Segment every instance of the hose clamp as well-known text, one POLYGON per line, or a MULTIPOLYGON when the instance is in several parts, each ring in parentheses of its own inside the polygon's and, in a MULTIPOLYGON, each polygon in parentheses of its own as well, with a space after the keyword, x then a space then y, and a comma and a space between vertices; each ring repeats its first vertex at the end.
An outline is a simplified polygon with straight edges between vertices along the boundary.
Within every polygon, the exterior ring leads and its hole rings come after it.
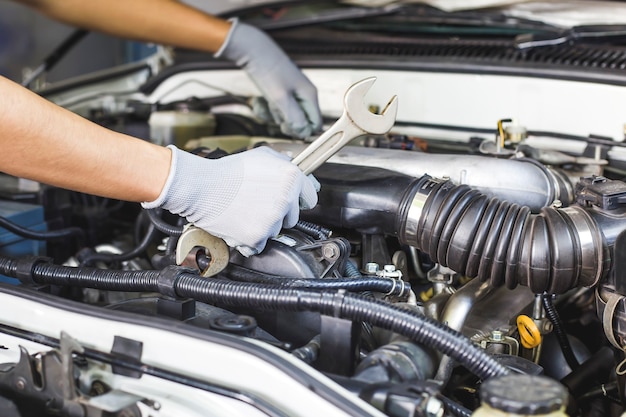
POLYGON ((578 284, 582 286, 589 287, 595 286, 602 277, 603 269, 603 241, 602 236, 595 222, 587 212, 583 208, 576 206, 570 206, 559 210, 567 215, 574 225, 580 246, 580 270, 578 284))
POLYGON ((157 279, 158 291, 163 295, 173 298, 180 298, 176 292, 176 283, 183 274, 194 273, 194 271, 188 268, 181 267, 173 265, 170 265, 161 270, 158 275, 157 279))
POLYGON ((604 304, 604 308, 602 314, 602 324, 604 333, 611 345, 620 350, 624 350, 624 345, 618 341, 615 335, 613 324, 614 317, 619 306, 624 301, 625 297, 620 294, 609 292, 606 295, 606 303, 597 288, 595 294, 599 306, 604 304))
POLYGON ((33 270, 36 265, 44 263, 48 264, 52 263, 53 259, 48 257, 32 256, 26 256, 20 258, 16 260, 15 276, 14 277, 20 280, 23 284, 33 285, 37 284, 33 276, 33 270))
POLYGON ((401 232, 404 242, 412 246, 417 246, 418 236, 418 230, 421 218, 428 199, 435 186, 446 181, 427 177, 422 177, 427 181, 418 181, 414 190, 414 193, 408 205, 408 209, 404 210, 405 215, 401 232))

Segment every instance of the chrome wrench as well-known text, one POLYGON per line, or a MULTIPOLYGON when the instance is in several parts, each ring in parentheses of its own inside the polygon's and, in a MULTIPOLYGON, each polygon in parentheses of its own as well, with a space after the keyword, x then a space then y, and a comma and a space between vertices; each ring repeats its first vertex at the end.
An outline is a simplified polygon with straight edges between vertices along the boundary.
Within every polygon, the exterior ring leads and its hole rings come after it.
POLYGON ((342 116, 326 131, 315 140, 292 160, 307 176, 354 139, 365 134, 383 134, 388 132, 394 124, 396 119, 398 104, 397 96, 393 96, 379 115, 371 113, 364 104, 364 97, 376 80, 376 77, 370 77, 355 83, 349 87, 344 96, 344 108, 342 116))
MULTIPOLYGON (((379 115, 370 112, 363 103, 366 94, 377 79, 374 77, 370 77, 357 82, 349 87, 344 96, 344 110, 342 116, 326 131, 315 140, 292 160, 307 176, 325 162, 333 155, 354 139, 364 134, 383 134, 389 131, 395 122, 398 104, 397 96, 393 96, 379 115)), ((229 249, 223 240, 211 235, 207 232, 192 225, 188 225, 179 239, 176 251, 176 263, 180 265, 194 247, 205 247, 211 260, 206 270, 202 271, 201 276, 208 277, 215 275, 223 270, 227 266, 229 258, 229 249)))

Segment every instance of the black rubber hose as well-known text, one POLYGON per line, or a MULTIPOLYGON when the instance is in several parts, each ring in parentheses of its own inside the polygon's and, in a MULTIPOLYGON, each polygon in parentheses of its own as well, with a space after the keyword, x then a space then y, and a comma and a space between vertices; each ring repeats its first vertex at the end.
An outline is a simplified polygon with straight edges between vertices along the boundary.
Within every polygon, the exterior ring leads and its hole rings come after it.
POLYGON ((343 272, 346 277, 351 278, 362 278, 362 274, 361 273, 357 267, 352 261, 348 260, 345 263, 344 270, 343 272))
POLYGON ((582 394, 576 399, 578 403, 582 404, 593 400, 599 398, 606 398, 620 405, 619 394, 619 387, 617 382, 614 381, 594 387, 590 389, 586 392, 582 394))
POLYGON ((310 222, 302 221, 304 220, 299 220, 294 227, 294 229, 299 230, 307 234, 320 240, 325 240, 329 238, 332 233, 331 230, 315 224, 310 222))
POLYGON ((226 269, 223 274, 226 278, 239 282, 258 283, 275 285, 279 287, 288 288, 314 289, 323 290, 338 290, 342 289, 351 292, 357 292, 372 291, 397 296, 407 296, 411 288, 408 282, 391 278, 382 278, 364 277, 354 278, 350 277, 344 278, 325 278, 321 279, 311 278, 301 278, 285 277, 266 274, 235 265, 229 265, 226 269))
POLYGON ((553 326, 554 331, 564 357, 568 365, 572 371, 576 370, 580 365, 580 364, 575 356, 570 342, 560 317, 552 301, 552 294, 542 293, 542 301, 547 318, 549 319, 553 326))
POLYGON ((151 221, 155 226, 157 230, 170 236, 180 236, 183 231, 183 226, 175 226, 168 223, 163 220, 160 215, 162 209, 150 209, 146 210, 151 221))
POLYGON ((437 398, 441 400, 444 403, 446 411, 450 414, 456 417, 471 417, 472 413, 473 412, 454 401, 444 396, 438 396, 437 398))
POLYGON ((293 356, 299 359, 308 364, 314 363, 317 359, 319 354, 320 346, 320 342, 321 336, 317 334, 313 339, 303 346, 293 350, 291 353, 293 356))
POLYGON ((48 231, 35 231, 21 226, 5 218, 0 216, 0 226, 24 238, 36 240, 53 240, 64 239, 70 237, 76 237, 80 246, 84 241, 84 231, 77 227, 72 227, 48 231))
POLYGON ((508 369, 460 333, 434 320, 408 309, 364 296, 337 291, 320 291, 293 289, 204 278, 180 268, 167 268, 163 270, 131 271, 104 270, 89 268, 74 268, 47 264, 46 259, 24 260, 4 258, 0 257, 0 274, 39 284, 63 285, 120 291, 160 292, 166 295, 194 299, 205 303, 274 311, 310 311, 358 322, 367 322, 374 326, 395 332, 419 343, 440 351, 455 360, 482 379, 511 373, 508 369))
POLYGON ((420 314, 392 304, 357 294, 352 294, 341 291, 318 291, 282 288, 274 286, 262 286, 256 284, 217 280, 198 279, 196 275, 184 274, 178 278, 175 286, 177 295, 184 298, 191 298, 211 304, 217 303, 227 306, 268 310, 293 311, 310 311, 358 322, 367 322, 373 325, 405 336, 416 342, 430 347, 450 356, 483 380, 498 375, 506 375, 511 372, 491 356, 476 346, 466 337, 443 324, 420 314))
POLYGON ((399 211, 397 228, 401 242, 415 247, 427 253, 436 262, 466 276, 490 282, 494 287, 505 285, 511 289, 518 285, 528 286, 535 293, 562 293, 576 287, 593 285, 600 279, 602 272, 602 236, 596 223, 582 207, 570 207, 563 209, 544 207, 539 214, 532 214, 529 208, 487 196, 465 185, 457 186, 449 182, 434 180, 420 187, 402 203, 408 209, 399 211), (424 202, 418 218, 411 219, 411 209, 418 198, 424 202))
POLYGON ((147 214, 147 210, 141 210, 137 216, 134 223, 133 232, 133 240, 135 245, 138 245, 143 239, 145 235, 144 231, 151 222, 147 214))
POLYGON ((149 224, 143 240, 133 249, 127 252, 119 254, 101 253, 93 253, 86 256, 81 260, 80 265, 83 266, 93 265, 94 262, 103 262, 107 263, 127 261, 135 258, 145 253, 149 246, 159 233, 153 223, 149 224))
POLYGON ((561 379, 561 383, 566 386, 574 398, 578 398, 590 388, 608 381, 610 376, 614 372, 615 364, 612 348, 605 346, 601 348, 575 370, 561 379))
POLYGON ((488 196, 465 185, 458 186, 449 181, 435 179, 426 175, 418 179, 382 169, 346 166, 335 164, 325 164, 315 172, 323 185, 317 206, 301 213, 305 220, 341 228, 348 228, 372 234, 378 233, 398 237, 401 244, 414 247, 428 254, 432 260, 463 275, 489 282, 496 287, 505 284, 509 289, 519 285, 529 286, 534 293, 547 292, 557 294, 582 286, 594 286, 605 272, 603 228, 593 217, 593 211, 577 206, 562 208, 544 207, 539 214, 532 214, 529 208, 488 196))

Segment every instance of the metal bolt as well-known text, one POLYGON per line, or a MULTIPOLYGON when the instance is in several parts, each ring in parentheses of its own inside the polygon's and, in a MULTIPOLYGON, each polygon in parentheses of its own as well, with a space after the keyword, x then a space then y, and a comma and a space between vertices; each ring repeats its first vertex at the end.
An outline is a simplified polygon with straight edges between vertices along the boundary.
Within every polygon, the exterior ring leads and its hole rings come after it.
POLYGON ((425 408, 425 416, 430 417, 443 417, 444 413, 444 407, 441 401, 434 397, 430 397, 427 401, 425 408))
POLYGON ((543 333, 546 334, 551 333, 553 330, 553 325, 549 320, 545 320, 543 324, 543 333))
POLYGON ((333 244, 323 245, 323 256, 327 259, 332 259, 338 256, 338 251, 336 245, 333 244))
POLYGON ((371 262, 372 263, 367 263, 365 266, 365 270, 367 274, 374 274, 379 270, 379 266, 377 263, 371 262))
POLYGON ((503 334, 501 331, 497 330, 493 330, 491 333, 491 337, 492 341, 494 341, 498 342, 503 340, 503 334))
POLYGON ((563 204, 561 200, 556 199, 551 203, 551 207, 554 208, 562 208, 563 206, 563 204))

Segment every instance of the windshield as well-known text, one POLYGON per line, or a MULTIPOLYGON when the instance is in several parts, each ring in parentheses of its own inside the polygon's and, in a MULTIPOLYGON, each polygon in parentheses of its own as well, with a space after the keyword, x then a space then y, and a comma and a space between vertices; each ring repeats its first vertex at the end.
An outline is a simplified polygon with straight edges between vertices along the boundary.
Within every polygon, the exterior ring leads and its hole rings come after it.
MULTIPOLYGON (((576 13, 581 16, 576 20, 568 3, 555 2, 561 7, 541 3, 537 4, 503 8, 497 7, 472 10, 446 11, 426 4, 397 3, 375 7, 333 2, 311 2, 304 4, 280 3, 274 6, 258 6, 236 13, 242 18, 266 30, 276 31, 314 26, 331 30, 339 30, 343 33, 371 33, 389 35, 420 35, 437 38, 461 36, 467 38, 511 40, 518 41, 517 37, 522 36, 540 39, 563 39, 555 43, 565 43, 571 41, 599 42, 623 45, 626 39, 626 8, 622 17, 604 18, 607 11, 605 2, 595 2, 596 13, 587 14, 584 7, 576 13)), ((626 5, 612 3, 612 17, 622 8, 626 5)))

